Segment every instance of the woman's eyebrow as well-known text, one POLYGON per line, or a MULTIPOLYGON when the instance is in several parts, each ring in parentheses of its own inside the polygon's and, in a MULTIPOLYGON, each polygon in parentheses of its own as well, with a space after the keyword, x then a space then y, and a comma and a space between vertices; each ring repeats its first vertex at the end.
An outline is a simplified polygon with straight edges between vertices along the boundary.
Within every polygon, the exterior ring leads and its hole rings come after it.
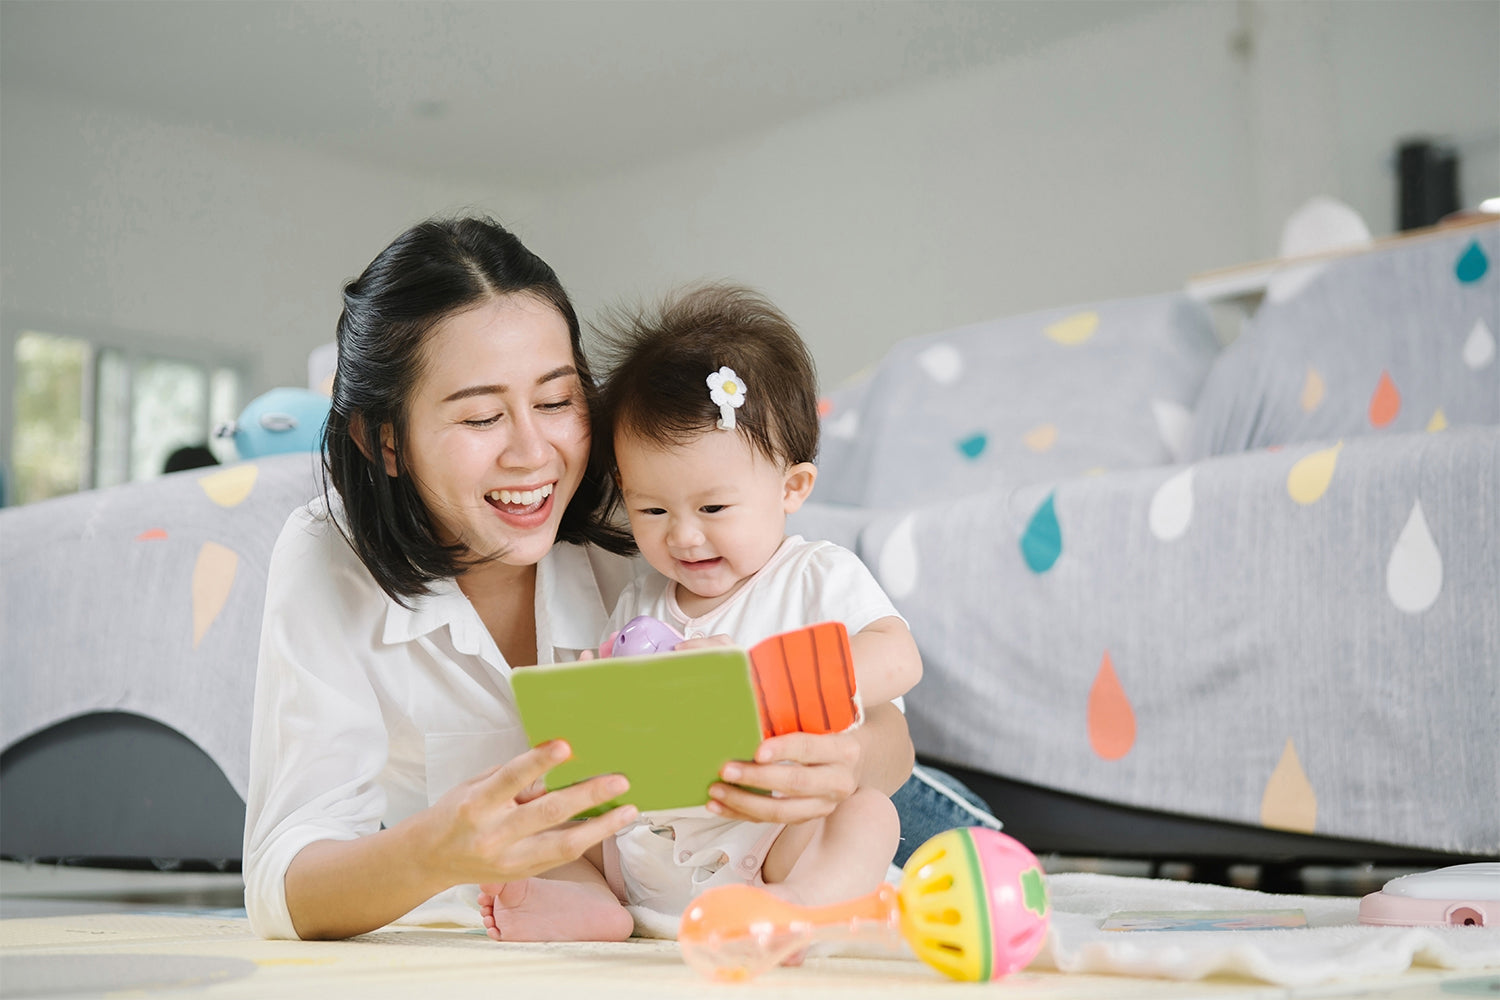
POLYGON ((537 386, 561 378, 576 375, 578 371, 574 365, 568 364, 556 368, 544 374, 537 379, 537 386))
MULTIPOLYGON (((454 392, 445 397, 441 402, 446 403, 483 395, 502 395, 509 391, 509 386, 501 384, 467 386, 454 392)), ((563 365, 541 375, 536 381, 536 385, 542 385, 560 378, 576 375, 577 369, 572 365, 563 365)))

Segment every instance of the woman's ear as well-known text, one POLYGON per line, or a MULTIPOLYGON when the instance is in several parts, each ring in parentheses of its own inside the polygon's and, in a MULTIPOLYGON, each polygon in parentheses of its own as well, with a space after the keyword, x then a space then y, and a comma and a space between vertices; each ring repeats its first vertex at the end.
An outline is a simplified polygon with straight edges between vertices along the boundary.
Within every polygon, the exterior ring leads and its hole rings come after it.
POLYGON ((787 471, 784 483, 784 492, 783 505, 785 513, 790 514, 798 510, 807 499, 811 492, 817 475, 816 466, 808 461, 792 465, 787 471))
MULTIPOLYGON (((393 478, 397 477, 393 430, 391 424, 381 424, 380 432, 381 446, 381 456, 387 476, 393 478)), ((367 443, 364 420, 361 415, 357 414, 350 417, 349 433, 355 444, 368 460, 375 461, 375 457, 370 454, 367 443)))

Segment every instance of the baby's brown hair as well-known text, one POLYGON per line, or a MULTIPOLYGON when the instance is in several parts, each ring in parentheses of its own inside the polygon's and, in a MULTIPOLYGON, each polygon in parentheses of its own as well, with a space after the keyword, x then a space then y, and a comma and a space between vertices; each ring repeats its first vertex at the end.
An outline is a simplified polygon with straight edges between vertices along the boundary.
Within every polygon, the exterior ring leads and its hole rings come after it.
POLYGON ((724 433, 745 433, 754 449, 771 461, 787 466, 816 460, 819 437, 816 370, 806 345, 785 315, 761 295, 745 287, 721 283, 695 285, 672 296, 654 310, 609 314, 600 328, 604 376, 595 423, 595 445, 614 468, 614 435, 617 429, 662 446, 678 445, 716 427, 721 411, 711 398, 707 378, 725 366, 733 370, 744 387, 744 403, 734 411, 735 429, 724 433))

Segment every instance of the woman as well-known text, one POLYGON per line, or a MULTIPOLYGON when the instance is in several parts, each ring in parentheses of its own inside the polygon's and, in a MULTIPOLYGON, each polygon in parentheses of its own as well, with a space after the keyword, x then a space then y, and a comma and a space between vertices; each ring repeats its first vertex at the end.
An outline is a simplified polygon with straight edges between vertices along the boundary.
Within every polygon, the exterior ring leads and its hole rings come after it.
MULTIPOLYGON (((422 918, 475 921, 473 885, 512 882, 549 872, 550 905, 565 905, 567 894, 600 892, 580 859, 636 816, 628 805, 582 823, 561 822, 624 791, 623 776, 602 776, 561 791, 537 795, 537 780, 569 752, 560 742, 528 750, 507 679, 512 666, 570 660, 595 647, 614 599, 631 574, 627 538, 603 518, 609 484, 590 452, 593 385, 573 308, 553 271, 504 229, 485 219, 423 222, 400 236, 345 288, 331 410, 325 439, 326 495, 291 516, 272 555, 258 668, 244 862, 247 910, 256 933, 272 937, 338 938, 373 930, 425 904, 422 918)), ((779 793, 770 797, 722 783, 722 801, 731 816, 763 822, 797 822, 826 815, 862 783, 894 793, 911 770, 911 746, 899 711, 884 705, 852 734, 778 736, 772 758, 803 766, 735 762, 735 782, 779 793)), ((625 936, 629 926, 593 929, 601 937, 625 936)))

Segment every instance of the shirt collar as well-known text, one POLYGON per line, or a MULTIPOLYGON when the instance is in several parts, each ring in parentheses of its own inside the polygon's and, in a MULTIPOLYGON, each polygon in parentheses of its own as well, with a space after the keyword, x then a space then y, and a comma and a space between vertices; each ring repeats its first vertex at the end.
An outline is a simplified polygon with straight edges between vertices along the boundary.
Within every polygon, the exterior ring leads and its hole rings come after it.
POLYGON ((596 649, 603 636, 610 609, 605 606, 587 547, 559 541, 539 564, 537 584, 537 609, 539 653, 547 662, 554 648, 578 651, 596 649))
POLYGON ((429 594, 408 598, 411 606, 406 607, 387 595, 388 604, 382 638, 384 643, 393 645, 408 642, 448 626, 455 649, 469 655, 479 655, 483 641, 479 633, 482 625, 467 598, 453 579, 442 579, 431 582, 429 594))

